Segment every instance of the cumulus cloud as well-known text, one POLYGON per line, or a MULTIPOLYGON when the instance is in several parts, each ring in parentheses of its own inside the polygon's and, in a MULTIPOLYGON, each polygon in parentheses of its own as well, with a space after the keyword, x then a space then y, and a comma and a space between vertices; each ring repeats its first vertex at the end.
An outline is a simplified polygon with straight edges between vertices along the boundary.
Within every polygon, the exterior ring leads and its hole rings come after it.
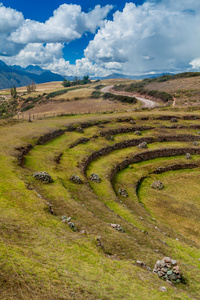
POLYGON ((0 55, 14 55, 20 51, 23 47, 22 45, 13 42, 8 40, 10 33, 14 31, 22 25, 24 21, 23 14, 13 9, 4 7, 0 2, 0 55))
POLYGON ((181 1, 181 6, 174 1, 168 1, 164 0, 147 2, 142 5, 138 6, 132 3, 126 4, 122 12, 117 11, 113 17, 113 21, 107 21, 104 26, 98 32, 85 50, 85 57, 103 67, 107 63, 121 63, 123 72, 133 74, 146 73, 152 71, 158 72, 169 71, 180 71, 189 67, 189 63, 194 59, 199 56, 200 41, 198 37, 200 36, 200 13, 198 9, 200 6, 196 1, 181 1), (192 6, 192 2, 197 5, 192 6))
POLYGON ((63 51, 64 44, 58 43, 48 43, 44 45, 39 43, 31 43, 27 45, 26 45, 24 49, 21 50, 19 54, 12 57, 10 57, 4 58, 4 61, 9 64, 12 65, 16 64, 17 65, 21 65, 19 66, 25 67, 30 64, 37 65, 45 66, 49 64, 53 61, 58 60, 63 56, 62 49, 63 51))
POLYGON ((112 8, 111 4, 104 7, 98 5, 90 12, 86 13, 81 11, 81 6, 77 5, 67 4, 63 4, 57 9, 53 12, 53 16, 46 21, 45 23, 41 23, 33 20, 26 20, 21 27, 19 27, 16 31, 12 32, 9 38, 10 41, 23 44, 32 43, 44 43, 65 42, 67 43, 82 36, 84 32, 90 32, 95 33, 96 29, 103 24, 103 20, 107 15, 112 8))

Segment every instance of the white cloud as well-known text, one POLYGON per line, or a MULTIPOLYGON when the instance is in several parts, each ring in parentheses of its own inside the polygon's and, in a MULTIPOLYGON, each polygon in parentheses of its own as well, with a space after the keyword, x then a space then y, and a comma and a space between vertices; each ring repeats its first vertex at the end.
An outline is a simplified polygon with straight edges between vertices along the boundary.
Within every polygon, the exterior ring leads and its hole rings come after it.
POLYGON ((30 64, 39 65, 45 66, 49 64, 53 61, 58 60, 62 57, 63 53, 62 52, 64 45, 60 43, 48 43, 45 45, 38 43, 30 43, 23 50, 22 49, 18 55, 11 57, 4 58, 4 61, 9 64, 12 65, 16 64, 17 65, 21 65, 19 66, 25 67, 30 64))
POLYGON ((199 70, 200 70, 200 58, 197 58, 193 60, 190 62, 190 64, 192 67, 192 69, 199 70))
POLYGON ((94 33, 99 26, 103 24, 103 20, 107 15, 112 8, 111 4, 104 7, 98 5, 91 11, 87 13, 81 11, 81 6, 77 5, 67 4, 63 4, 57 9, 53 12, 53 16, 48 19, 45 23, 41 23, 36 21, 30 20, 26 20, 21 27, 19 27, 16 31, 11 33, 9 40, 18 43, 26 44, 29 43, 44 43, 65 42, 67 43, 82 36, 84 32, 90 32, 94 33))
POLYGON ((61 74, 82 76, 86 74, 97 76, 102 76, 117 72, 132 74, 151 73, 169 71, 173 72, 184 71, 191 68, 200 69, 200 25, 200 2, 196 0, 183 0, 179 1, 169 0, 148 0, 142 5, 137 6, 131 2, 126 4, 122 12, 118 11, 114 13, 112 21, 104 21, 108 13, 112 8, 111 4, 104 7, 98 5, 87 13, 83 12, 80 5, 62 4, 44 24, 33 20, 25 20, 21 12, 0 5, 0 55, 10 55, 10 58, 3 58, 8 63, 24 66, 31 64, 38 64, 42 67, 61 74), (62 51, 66 43, 79 38, 86 32, 96 33, 97 28, 100 28, 84 51, 84 57, 71 64, 64 60, 62 51))
POLYGON ((4 7, 2 3, 0 3, 0 34, 3 33, 8 33, 18 28, 23 23, 24 19, 22 13, 17 11, 13 9, 4 7))
POLYGON ((123 12, 117 11, 114 15, 113 21, 107 21, 104 26, 98 32, 85 50, 85 57, 101 66, 106 62, 119 63, 122 65, 122 71, 129 74, 146 73, 152 71, 160 72, 165 71, 180 71, 188 67, 193 58, 199 57, 200 41, 200 10, 191 13, 191 9, 196 9, 200 7, 197 1, 181 1, 181 5, 176 5, 177 1, 169 1, 163 0, 158 3, 152 2, 147 2, 140 6, 130 3, 126 4, 123 12), (197 4, 194 6, 191 4, 197 4))
POLYGON ((8 41, 9 34, 18 28, 23 24, 24 20, 22 13, 19 12, 13 9, 4 7, 0 2, 0 55, 14 55, 20 51, 23 47, 17 43, 13 43, 12 41, 8 41))

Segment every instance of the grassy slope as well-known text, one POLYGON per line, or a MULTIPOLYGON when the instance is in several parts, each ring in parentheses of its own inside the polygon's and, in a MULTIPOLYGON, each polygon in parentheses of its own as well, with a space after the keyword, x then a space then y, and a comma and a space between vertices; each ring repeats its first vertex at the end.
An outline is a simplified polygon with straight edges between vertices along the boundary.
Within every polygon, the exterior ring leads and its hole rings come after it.
MULTIPOLYGON (((198 299, 195 290, 197 283, 190 283, 189 293, 185 286, 177 287, 171 287, 162 282, 154 275, 136 266, 134 261, 142 256, 153 267, 155 260, 159 258, 160 254, 171 253, 158 243, 161 250, 157 255, 150 246, 145 246, 146 239, 141 231, 146 226, 135 216, 130 216, 128 212, 113 201, 113 209, 119 208, 120 215, 124 210, 124 216, 129 221, 133 220, 140 230, 134 229, 124 221, 120 220, 128 232, 122 235, 109 227, 108 222, 119 222, 118 218, 98 200, 86 185, 77 186, 69 181, 69 176, 75 172, 80 174, 77 164, 85 154, 94 150, 108 143, 104 138, 99 138, 98 142, 78 146, 69 152, 68 147, 72 141, 83 135, 76 133, 69 133, 43 146, 37 146, 27 157, 25 169, 21 169, 17 166, 14 148, 32 141, 41 134, 49 131, 53 128, 60 128, 71 122, 76 122, 78 118, 64 118, 49 119, 32 123, 23 122, 1 127, 0 136, 1 141, 0 160, 0 205, 2 213, 0 217, 1 221, 0 234, 1 255, 0 260, 0 286, 2 299, 133 299, 137 296, 141 299, 190 299, 189 295, 190 291, 198 299), (41 185, 31 178, 33 170, 44 170, 49 171, 55 182, 49 185, 41 185), (62 215, 71 216, 79 230, 83 229, 87 231, 86 235, 76 232, 72 232, 66 224, 62 223, 60 219, 62 215), (96 246, 96 238, 101 234, 105 249, 111 256, 106 255, 102 249, 96 246), (59 152, 64 152, 63 157, 59 166, 55 164, 54 159, 59 152), (56 214, 54 217, 48 212, 47 201, 52 203, 56 214), (134 236, 140 241, 143 237, 144 241, 141 245, 127 238, 134 236), (167 286, 167 293, 159 292, 159 286, 167 286), (28 184, 32 186, 32 190, 27 189, 28 184)), ((178 242, 173 239, 166 239, 171 248, 178 247, 176 256, 190 264, 194 257, 198 257, 195 248, 190 248, 183 242, 178 242)), ((91 136, 100 129, 95 127, 86 129, 84 136, 91 136)), ((100 191, 100 196, 104 193, 106 198, 113 197, 113 191, 107 191, 103 187, 100 191)), ((111 159, 110 155, 103 168, 98 166, 98 173, 106 171, 105 166, 111 159)), ((82 120, 95 118, 95 116, 81 116, 82 120)), ((117 124, 109 124, 107 128, 120 126, 117 124)), ((100 118, 110 118, 106 114, 100 118)), ((121 135, 115 138, 121 140, 121 135)), ((126 156, 128 149, 124 151, 126 156)), ((95 162, 95 172, 97 167, 95 162)))

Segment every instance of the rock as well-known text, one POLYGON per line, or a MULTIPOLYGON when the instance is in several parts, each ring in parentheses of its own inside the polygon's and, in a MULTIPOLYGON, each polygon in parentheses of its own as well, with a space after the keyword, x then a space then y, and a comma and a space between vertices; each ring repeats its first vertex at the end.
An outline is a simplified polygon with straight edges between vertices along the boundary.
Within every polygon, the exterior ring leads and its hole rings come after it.
POLYGON ((121 196, 126 197, 128 197, 128 194, 126 190, 121 188, 119 188, 118 192, 121 196))
POLYGON ((185 158, 187 159, 191 159, 192 158, 190 153, 186 153, 185 158))
POLYGON ((135 131, 134 134, 137 135, 141 135, 141 132, 139 131, 135 131))
POLYGON ((111 227, 119 231, 124 232, 124 230, 120 224, 112 224, 113 223, 109 224, 112 226, 111 227))
POLYGON ((161 278, 169 283, 177 283, 181 282, 182 277, 178 266, 177 265, 177 261, 172 259, 168 257, 164 257, 162 260, 158 260, 155 265, 153 271, 153 273, 155 273, 161 278))
POLYGON ((79 176, 74 174, 70 177, 70 180, 74 182, 75 183, 82 184, 83 182, 79 176))
POLYGON ((198 146, 199 144, 199 142, 198 141, 194 141, 193 144, 194 146, 198 146))
POLYGON ((51 177, 47 172, 43 171, 38 171, 40 172, 36 172, 33 174, 33 178, 34 177, 39 180, 46 183, 50 183, 54 181, 52 179, 51 177))
POLYGON ((130 120, 129 122, 130 124, 134 124, 137 123, 133 120, 130 120))
POLYGON ((114 141, 114 136, 110 135, 107 135, 105 136, 106 140, 114 141))
POLYGON ((172 118, 171 117, 170 122, 174 123, 178 122, 177 118, 172 118))
POLYGON ((162 292, 166 292, 167 291, 166 287, 163 286, 158 289, 162 292))
POLYGON ((80 133, 84 133, 83 128, 80 126, 79 125, 76 129, 76 131, 80 133))
POLYGON ((100 183, 101 181, 101 180, 98 174, 92 173, 89 178, 91 181, 96 181, 94 182, 100 183))
POLYGON ((157 180, 158 181, 154 181, 151 186, 153 188, 158 190, 162 190, 164 187, 163 183, 162 182, 157 180))
POLYGON ((147 147, 147 143, 145 141, 141 143, 137 146, 140 148, 146 149, 147 147))
POLYGON ((104 128, 106 127, 102 124, 99 124, 98 127, 100 128, 104 128))

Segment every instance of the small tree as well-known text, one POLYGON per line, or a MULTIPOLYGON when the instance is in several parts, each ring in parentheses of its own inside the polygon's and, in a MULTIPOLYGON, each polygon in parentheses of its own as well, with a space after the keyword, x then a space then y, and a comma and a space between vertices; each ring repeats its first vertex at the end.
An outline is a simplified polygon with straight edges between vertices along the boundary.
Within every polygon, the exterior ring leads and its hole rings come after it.
POLYGON ((27 92, 30 93, 36 91, 36 87, 34 81, 32 81, 31 85, 27 85, 26 88, 27 88, 27 92))
POLYGON ((36 86, 33 80, 32 79, 31 90, 32 92, 36 91, 36 86))
POLYGON ((13 88, 12 86, 10 91, 11 93, 11 95, 14 99, 15 98, 17 97, 17 93, 16 88, 13 84, 13 88))
POLYGON ((63 86, 66 87, 70 87, 71 86, 71 82, 65 79, 64 80, 62 83, 63 86))
POLYGON ((31 86, 29 85, 26 86, 27 90, 27 93, 31 93, 31 86))

